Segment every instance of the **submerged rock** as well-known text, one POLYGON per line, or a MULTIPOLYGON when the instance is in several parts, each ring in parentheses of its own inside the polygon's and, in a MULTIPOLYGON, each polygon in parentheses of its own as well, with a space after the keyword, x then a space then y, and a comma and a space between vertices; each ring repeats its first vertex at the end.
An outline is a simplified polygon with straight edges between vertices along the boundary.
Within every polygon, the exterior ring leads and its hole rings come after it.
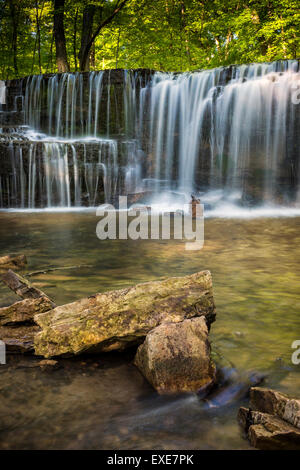
POLYGON ((212 279, 209 270, 182 277, 173 278, 141 284, 128 288, 99 294, 65 305, 35 316, 35 321, 43 330, 35 336, 35 354, 47 357, 86 352, 95 352, 117 350, 122 350, 131 346, 140 344, 148 333, 161 324, 181 322, 186 319, 204 316, 208 328, 214 320, 216 315, 212 289, 212 279))
POLYGON ((210 344, 208 338, 208 328, 204 317, 188 319, 178 323, 164 323, 153 329, 147 336, 143 344, 138 348, 134 362, 145 377, 159 393, 196 392, 201 388, 205 387, 207 388, 214 383, 216 372, 215 367, 210 357, 210 344))
POLYGON ((38 364, 38 366, 42 369, 40 370, 46 371, 50 371, 55 370, 59 368, 59 364, 58 361, 54 360, 49 360, 44 359, 46 360, 41 360, 38 364))
POLYGON ((264 450, 300 450, 300 400, 288 397, 282 393, 269 389, 254 387, 250 391, 250 408, 240 408, 238 415, 239 422, 244 429, 249 439, 252 446, 264 450))
POLYGON ((25 255, 21 255, 11 254, 4 256, 0 257, 0 270, 5 269, 14 268, 20 268, 24 267, 27 263, 27 260, 25 255))
POLYGON ((245 372, 241 373, 234 369, 227 369, 225 368, 217 373, 217 382, 212 391, 206 399, 205 397, 205 405, 209 408, 217 408, 231 404, 248 396, 251 387, 261 384, 265 380, 265 375, 257 372, 245 372))

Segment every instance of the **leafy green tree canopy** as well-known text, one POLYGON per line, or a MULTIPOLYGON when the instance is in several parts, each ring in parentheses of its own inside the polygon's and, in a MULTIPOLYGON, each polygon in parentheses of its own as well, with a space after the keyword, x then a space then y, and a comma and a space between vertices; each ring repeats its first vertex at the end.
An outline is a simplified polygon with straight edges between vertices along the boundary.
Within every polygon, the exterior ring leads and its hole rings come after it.
POLYGON ((31 74, 64 71, 95 70, 110 68, 149 68, 165 71, 184 71, 240 63, 258 62, 297 58, 299 51, 300 14, 297 0, 106 0, 0 0, 0 73, 2 79, 25 76, 31 74))

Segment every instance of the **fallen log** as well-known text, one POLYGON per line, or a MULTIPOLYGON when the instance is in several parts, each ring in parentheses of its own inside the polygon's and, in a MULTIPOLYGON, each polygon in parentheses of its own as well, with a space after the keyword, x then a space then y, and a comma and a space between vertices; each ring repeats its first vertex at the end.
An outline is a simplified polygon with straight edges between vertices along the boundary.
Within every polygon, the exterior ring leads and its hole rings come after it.
POLYGON ((163 323, 177 323, 190 318, 204 316, 208 328, 215 319, 216 315, 212 289, 212 279, 209 270, 182 277, 172 278, 140 284, 130 288, 102 293, 65 305, 35 316, 34 320, 42 329, 35 337, 35 354, 47 357, 93 352, 121 350, 131 346, 140 344, 152 329, 163 323))
POLYGON ((34 317, 36 314, 45 312, 53 308, 53 302, 46 296, 42 296, 37 298, 28 298, 17 302, 7 307, 0 308, 0 325, 5 326, 13 326, 17 324, 28 323, 34 323, 34 317))
POLYGON ((54 302, 43 292, 32 285, 27 279, 23 277, 11 270, 8 270, 2 277, 2 281, 12 290, 23 299, 36 299, 41 297, 48 298, 52 304, 52 308, 56 308, 54 302))
POLYGON ((11 254, 4 256, 0 257, 0 269, 16 268, 20 267, 19 268, 23 267, 27 264, 27 260, 25 255, 21 255, 11 254))

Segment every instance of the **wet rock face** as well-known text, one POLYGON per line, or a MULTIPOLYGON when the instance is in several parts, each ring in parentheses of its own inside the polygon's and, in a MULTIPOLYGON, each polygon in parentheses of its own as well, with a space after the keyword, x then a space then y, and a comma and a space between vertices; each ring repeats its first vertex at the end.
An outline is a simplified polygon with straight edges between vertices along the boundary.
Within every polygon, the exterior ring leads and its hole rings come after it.
POLYGON ((36 325, 21 325, 16 327, 6 326, 0 326, 0 339, 5 343, 7 352, 10 353, 24 354, 27 353, 33 353, 34 349, 34 335, 39 331, 39 327, 36 325))
POLYGON ((53 304, 48 297, 44 296, 40 297, 35 299, 28 298, 21 301, 16 302, 9 306, 0 308, 0 325, 5 326, 17 326, 24 323, 32 324, 34 323, 33 319, 35 314, 45 312, 53 308, 53 304))
POLYGON ((293 426, 276 416, 258 411, 252 411, 246 408, 240 408, 238 418, 241 425, 247 429, 247 435, 251 445, 256 448, 263 450, 300 450, 300 433, 299 429, 293 426))
POLYGON ((264 389, 253 387, 250 393, 250 405, 252 409, 259 410, 263 412, 276 415, 281 418, 300 429, 300 399, 292 399, 281 393, 270 389, 264 389))
POLYGON ((288 397, 282 393, 269 389, 254 387, 250 391, 250 408, 240 408, 238 415, 239 422, 245 431, 248 438, 252 446, 264 450, 300 450, 300 400, 288 397))
POLYGON ((48 312, 34 316, 35 321, 43 330, 35 336, 35 353, 46 357, 76 354, 87 352, 105 352, 115 350, 121 350, 141 343, 149 332, 159 325, 167 323, 178 323, 190 318, 203 316, 208 327, 215 319, 216 315, 212 289, 212 280, 210 272, 204 271, 188 276, 139 284, 133 287, 94 295, 76 302, 58 307, 48 312))
POLYGON ((7 352, 12 353, 34 353, 34 335, 39 331, 39 327, 34 322, 34 315, 54 308, 56 306, 49 297, 31 284, 27 279, 9 269, 2 277, 2 281, 12 290, 23 299, 7 307, 0 308, 0 340, 5 343, 7 352))
POLYGON ((208 338, 208 329, 204 317, 189 319, 179 323, 165 323, 152 330, 147 336, 143 344, 138 348, 134 362, 145 377, 156 390, 160 393, 197 392, 201 387, 207 387, 215 381, 215 367, 210 357, 210 344, 208 338))

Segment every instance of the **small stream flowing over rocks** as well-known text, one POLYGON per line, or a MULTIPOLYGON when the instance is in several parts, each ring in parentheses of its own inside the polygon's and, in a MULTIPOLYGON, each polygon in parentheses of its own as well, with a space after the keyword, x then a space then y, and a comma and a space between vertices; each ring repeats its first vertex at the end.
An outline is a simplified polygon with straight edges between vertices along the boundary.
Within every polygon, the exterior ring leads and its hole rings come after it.
POLYGON ((299 60, 219 68, 189 73, 164 73, 147 70, 109 70, 97 72, 36 75, 0 83, 0 207, 25 209, 67 207, 93 207, 103 202, 114 202, 118 194, 151 193, 151 202, 158 198, 160 203, 187 202, 191 192, 196 192, 209 210, 228 205, 255 207, 265 204, 295 208, 299 207, 300 198, 299 135, 300 114, 299 109, 299 60))

